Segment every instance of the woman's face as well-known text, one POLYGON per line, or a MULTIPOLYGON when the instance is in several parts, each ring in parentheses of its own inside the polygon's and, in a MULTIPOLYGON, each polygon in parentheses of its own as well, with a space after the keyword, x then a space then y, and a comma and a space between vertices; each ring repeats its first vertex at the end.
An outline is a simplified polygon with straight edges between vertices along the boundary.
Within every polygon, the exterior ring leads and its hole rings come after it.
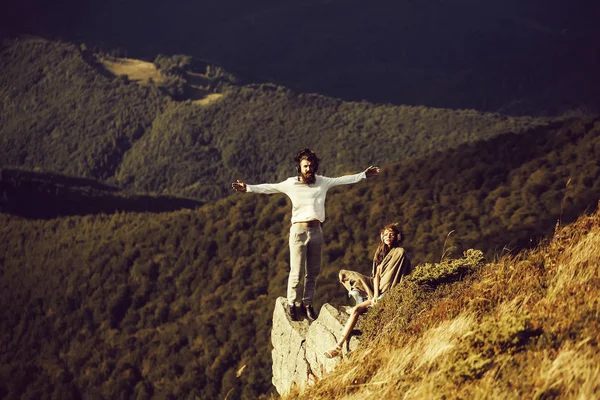
POLYGON ((384 243, 388 246, 390 246, 397 241, 397 234, 391 229, 386 229, 382 234, 382 239, 384 243))

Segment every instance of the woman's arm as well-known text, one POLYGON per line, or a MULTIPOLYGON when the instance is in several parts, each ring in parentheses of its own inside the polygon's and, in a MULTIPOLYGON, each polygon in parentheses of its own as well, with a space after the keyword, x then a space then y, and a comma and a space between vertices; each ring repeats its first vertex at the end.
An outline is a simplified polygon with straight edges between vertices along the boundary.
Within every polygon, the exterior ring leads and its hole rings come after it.
POLYGON ((378 297, 379 299, 380 293, 380 287, 381 271, 381 267, 379 264, 375 269, 375 274, 373 278, 374 293, 373 302, 375 305, 377 302, 378 297))

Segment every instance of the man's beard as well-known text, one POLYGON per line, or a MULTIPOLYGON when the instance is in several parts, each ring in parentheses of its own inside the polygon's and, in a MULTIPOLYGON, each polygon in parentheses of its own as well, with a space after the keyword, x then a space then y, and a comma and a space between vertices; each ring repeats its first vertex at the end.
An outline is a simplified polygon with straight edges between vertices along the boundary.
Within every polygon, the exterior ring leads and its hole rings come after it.
POLYGON ((314 184, 316 181, 316 174, 313 173, 305 174, 303 172, 302 177, 302 181, 305 183, 310 184, 314 184))

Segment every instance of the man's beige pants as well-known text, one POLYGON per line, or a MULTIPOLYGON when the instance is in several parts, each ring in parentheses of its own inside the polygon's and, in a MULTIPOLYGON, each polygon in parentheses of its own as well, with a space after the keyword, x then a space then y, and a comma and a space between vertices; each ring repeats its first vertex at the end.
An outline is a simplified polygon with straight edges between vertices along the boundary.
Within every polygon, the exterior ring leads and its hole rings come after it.
POLYGON ((287 296, 288 304, 300 303, 300 298, 305 305, 312 305, 314 297, 316 284, 316 279, 320 271, 323 242, 322 228, 320 226, 314 227, 306 227, 295 224, 291 224, 289 240, 290 256, 290 271, 288 281, 287 296), (305 272, 304 281, 304 286, 302 292, 299 284, 302 272, 305 272))

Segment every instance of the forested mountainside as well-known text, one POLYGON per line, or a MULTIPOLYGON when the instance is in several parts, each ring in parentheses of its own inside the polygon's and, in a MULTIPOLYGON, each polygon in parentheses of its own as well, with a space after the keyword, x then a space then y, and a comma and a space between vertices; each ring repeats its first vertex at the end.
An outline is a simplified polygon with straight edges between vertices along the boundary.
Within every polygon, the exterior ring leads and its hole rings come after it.
MULTIPOLYGON (((4 185, 12 190, 1 194, 4 211, 0 216, 0 262, 1 266, 0 296, 0 394, 8 398, 77 397, 181 397, 218 398, 233 392, 236 397, 255 398, 272 390, 269 332, 274 300, 285 292, 288 264, 287 234, 291 209, 284 195, 237 194, 197 208, 168 212, 105 212, 40 219, 24 218, 10 202, 19 201, 19 190, 30 187, 37 173, 30 171, 4 185), (246 364, 240 376, 235 375, 246 364)), ((383 165, 380 176, 349 187, 337 188, 328 196, 323 269, 318 280, 317 304, 346 302, 346 295, 336 279, 339 268, 350 267, 368 273, 381 225, 399 221, 406 236, 405 246, 415 265, 453 258, 468 248, 480 249, 489 260, 537 244, 537 239, 553 233, 557 224, 565 224, 596 205, 600 194, 600 119, 588 118, 559 122, 521 134, 510 133, 426 156, 383 165)), ((55 194, 59 198, 72 191, 81 191, 85 182, 76 181, 55 194)))
MULTIPOLYGON (((96 179, 128 190, 184 196, 204 201, 212 201, 230 194, 228 188, 232 179, 242 179, 252 183, 281 180, 294 173, 291 157, 302 147, 312 147, 323 160, 321 172, 333 175, 359 171, 372 164, 384 164, 401 161, 509 132, 519 133, 549 123, 548 119, 506 116, 469 110, 454 110, 351 102, 310 94, 298 94, 274 85, 240 85, 233 79, 215 88, 222 96, 219 101, 203 107, 194 101, 175 101, 168 95, 174 91, 157 84, 141 85, 125 78, 112 76, 98 60, 98 55, 84 48, 65 43, 28 38, 5 42, 0 53, 0 166, 23 168, 96 179)), ((179 70, 180 76, 171 75, 173 84, 184 87, 174 93, 185 93, 185 85, 191 84, 179 70)), ((159 66, 165 58, 161 56, 156 58, 159 66)), ((184 68, 192 68, 197 64, 190 62, 184 68)))
POLYGON ((104 180, 114 175, 124 154, 150 127, 157 114, 167 106, 168 98, 155 87, 138 85, 120 77, 112 77, 95 62, 92 55, 73 45, 39 39, 21 39, 4 45, 0 54, 0 124, 0 146, 2 165, 20 166, 104 180))

